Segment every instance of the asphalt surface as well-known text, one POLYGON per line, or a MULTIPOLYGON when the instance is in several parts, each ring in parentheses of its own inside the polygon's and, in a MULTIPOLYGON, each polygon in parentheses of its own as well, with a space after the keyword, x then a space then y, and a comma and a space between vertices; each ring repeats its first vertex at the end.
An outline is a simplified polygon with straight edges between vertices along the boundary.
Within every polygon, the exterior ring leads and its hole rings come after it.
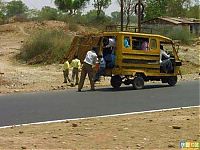
POLYGON ((199 81, 193 81, 191 82, 179 82, 176 86, 172 87, 162 84, 156 84, 146 85, 145 89, 139 90, 133 90, 132 87, 123 87, 119 90, 115 91, 111 87, 101 88, 97 88, 97 91, 92 92, 86 90, 82 92, 77 92, 74 90, 69 90, 59 91, 40 93, 20 94, 16 94, 5 96, 0 96, 0 127, 4 126, 22 124, 57 120, 79 118, 98 116, 124 113, 144 111, 163 109, 183 107, 194 106, 199 106, 199 81))

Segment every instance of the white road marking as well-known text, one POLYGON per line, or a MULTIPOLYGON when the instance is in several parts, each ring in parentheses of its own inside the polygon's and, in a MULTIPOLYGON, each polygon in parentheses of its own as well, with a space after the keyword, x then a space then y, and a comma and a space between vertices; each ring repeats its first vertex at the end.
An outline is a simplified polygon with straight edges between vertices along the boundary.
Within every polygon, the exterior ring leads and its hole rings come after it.
POLYGON ((146 111, 135 112, 127 113, 118 114, 108 115, 98 116, 92 117, 80 118, 68 119, 58 120, 50 121, 40 122, 32 123, 22 124, 16 125, 6 126, 0 127, 0 129, 2 129, 14 127, 18 127, 32 125, 39 125, 53 123, 59 123, 67 121, 73 121, 82 120, 91 119, 104 118, 113 117, 122 116, 131 115, 140 114, 147 113, 162 112, 174 110, 186 109, 193 108, 197 108, 199 107, 200 109, 200 105, 196 106, 192 106, 184 107, 173 108, 165 109, 154 110, 146 111))

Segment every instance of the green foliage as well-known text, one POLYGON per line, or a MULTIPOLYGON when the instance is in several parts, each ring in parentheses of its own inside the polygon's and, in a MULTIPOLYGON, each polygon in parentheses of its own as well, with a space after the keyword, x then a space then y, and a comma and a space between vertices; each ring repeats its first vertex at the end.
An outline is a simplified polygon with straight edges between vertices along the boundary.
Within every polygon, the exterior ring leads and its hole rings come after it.
POLYGON ((77 12, 77 11, 84 7, 89 0, 55 0, 54 2, 55 4, 58 8, 59 9, 65 12, 68 12, 70 15, 78 13, 77 12))
POLYGON ((40 11, 35 9, 29 9, 26 14, 28 19, 33 20, 38 20, 39 15, 40 11))
POLYGON ((79 29, 79 27, 77 23, 75 23, 71 22, 70 24, 69 22, 69 30, 72 31, 77 32, 79 29))
POLYGON ((145 17, 146 20, 162 16, 179 17, 185 17, 187 13, 188 15, 189 16, 193 18, 197 18, 199 17, 199 13, 197 13, 199 8, 199 4, 198 4, 193 7, 192 4, 193 3, 192 0, 146 0, 145 17))
POLYGON ((186 13, 187 17, 192 18, 200 19, 200 8, 198 4, 197 4, 193 6, 189 8, 189 9, 186 13))
POLYGON ((0 25, 4 23, 4 15, 1 11, 0 14, 0 25))
POLYGON ((7 17, 10 17, 18 15, 23 15, 28 11, 28 7, 20 0, 14 0, 9 2, 8 2, 6 6, 6 13, 7 17))
POLYGON ((179 28, 177 29, 170 30, 169 34, 168 32, 168 37, 172 38, 174 40, 179 40, 183 43, 186 44, 190 44, 193 38, 194 38, 193 35, 188 31, 190 30, 182 29, 179 28))
POLYGON ((5 15, 5 3, 4 2, 0 0, 0 24, 3 24, 4 23, 5 15))
POLYGON ((85 15, 83 15, 85 22, 86 25, 91 25, 97 27, 102 27, 108 24, 111 24, 111 17, 106 16, 104 12, 102 10, 99 16, 98 17, 96 16, 97 12, 96 10, 92 10, 90 11, 85 15))
POLYGON ((66 15, 63 19, 62 17, 62 21, 64 21, 69 24, 69 27, 71 31, 77 31, 79 28, 78 24, 79 25, 90 27, 94 27, 100 29, 105 28, 106 25, 111 24, 112 24, 111 17, 106 16, 104 12, 102 11, 99 17, 97 19, 96 12, 97 14, 96 10, 91 10, 91 11, 84 15, 81 15, 81 13, 77 13, 76 15, 66 15))
POLYGON ((71 43, 71 41, 72 37, 66 34, 61 30, 41 30, 43 31, 39 31, 32 35, 23 45, 21 49, 21 54, 20 52, 19 58, 23 60, 32 64, 43 63, 54 63, 62 60, 71 43))
POLYGON ((58 10, 54 8, 48 7, 50 6, 47 6, 43 7, 41 11, 39 13, 39 18, 42 20, 57 20, 58 16, 58 10))
POLYGON ((113 22, 118 23, 120 23, 121 17, 121 13, 117 11, 115 11, 111 13, 111 15, 113 22))
POLYGON ((189 31, 189 30, 182 28, 184 29, 179 28, 165 27, 155 27, 157 28, 153 29, 153 33, 156 34, 162 35, 170 38, 174 40, 179 40, 182 42, 180 43, 186 44, 190 44, 192 40, 194 37, 189 31))
POLYGON ((187 9, 190 7, 191 7, 192 0, 169 0, 167 4, 167 15, 173 17, 185 17, 187 9))
POLYGON ((104 9, 108 8, 111 3, 111 0, 94 0, 94 7, 97 11, 97 17, 99 17, 103 9, 104 9))
POLYGON ((147 6, 145 10, 146 17, 144 18, 148 20, 148 19, 152 19, 153 18, 162 16, 166 14, 167 4, 169 1, 170 0, 159 0, 161 1, 153 0, 147 0, 147 6))

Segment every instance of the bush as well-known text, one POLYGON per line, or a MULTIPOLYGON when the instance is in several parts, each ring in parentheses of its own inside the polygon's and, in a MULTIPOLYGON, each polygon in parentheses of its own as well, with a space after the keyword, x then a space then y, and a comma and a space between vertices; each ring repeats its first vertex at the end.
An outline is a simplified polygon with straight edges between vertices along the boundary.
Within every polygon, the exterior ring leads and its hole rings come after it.
POLYGON ((5 16, 4 15, 0 10, 0 25, 4 23, 5 16))
POLYGON ((43 31, 38 31, 27 40, 23 45, 21 49, 21 54, 20 52, 19 58, 31 64, 44 63, 48 63, 48 64, 57 62, 61 61, 64 57, 65 54, 69 48, 69 45, 70 47, 72 37, 66 34, 61 30, 52 30, 54 31, 48 30, 41 30, 43 31))
POLYGON ((46 6, 44 7, 43 7, 41 11, 39 13, 39 19, 42 20, 57 20, 58 16, 58 10, 57 9, 46 6))
POLYGON ((79 25, 75 23, 69 23, 69 30, 72 31, 77 32, 79 29, 79 25))
POLYGON ((159 34, 170 38, 174 40, 178 40, 182 42, 184 44, 190 44, 192 40, 195 37, 186 29, 175 28, 167 27, 158 27, 155 29, 153 29, 153 33, 155 34, 159 34))
POLYGON ((184 44, 190 44, 193 38, 194 38, 192 34, 187 30, 183 29, 178 29, 180 28, 176 29, 173 29, 170 33, 169 31, 168 36, 174 40, 179 40, 184 44))

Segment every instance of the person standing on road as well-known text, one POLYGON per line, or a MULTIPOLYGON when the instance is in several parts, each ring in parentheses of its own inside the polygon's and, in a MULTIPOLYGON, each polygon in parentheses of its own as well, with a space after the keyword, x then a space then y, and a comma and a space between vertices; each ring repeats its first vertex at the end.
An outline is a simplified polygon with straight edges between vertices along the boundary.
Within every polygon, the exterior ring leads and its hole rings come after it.
POLYGON ((79 59, 78 60, 78 56, 75 56, 71 63, 72 71, 72 77, 71 86, 78 85, 79 79, 79 71, 81 67, 81 63, 79 59), (74 83, 74 79, 76 76, 76 80, 74 83))
POLYGON ((63 67, 63 71, 64 81, 63 83, 67 83, 67 79, 68 81, 69 82, 70 82, 69 73, 69 71, 70 65, 68 60, 67 59, 64 63, 63 67))
POLYGON ((84 84, 84 83, 85 80, 87 73, 90 81, 91 89, 93 91, 95 90, 93 76, 94 76, 93 67, 94 66, 96 65, 98 58, 97 60, 97 56, 98 48, 97 47, 93 47, 92 50, 88 51, 84 60, 84 61, 81 73, 80 81, 78 85, 78 91, 80 92, 84 84))

